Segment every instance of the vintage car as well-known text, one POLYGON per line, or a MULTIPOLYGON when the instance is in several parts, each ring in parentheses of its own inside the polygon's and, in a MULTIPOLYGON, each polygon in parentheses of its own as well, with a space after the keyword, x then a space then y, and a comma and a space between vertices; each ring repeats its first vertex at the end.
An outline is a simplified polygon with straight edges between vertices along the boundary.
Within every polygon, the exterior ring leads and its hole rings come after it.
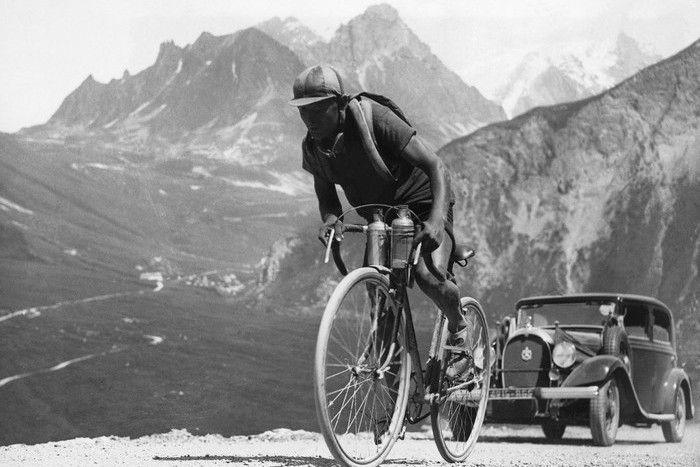
POLYGON ((690 379, 677 360, 673 315, 668 308, 658 300, 644 296, 613 294, 581 294, 524 298, 518 301, 515 313, 500 321, 493 344, 496 356, 493 368, 486 423, 540 424, 547 439, 561 439, 568 425, 589 425, 594 445, 609 446, 615 442, 618 427, 624 424, 649 427, 660 423, 666 442, 680 442, 684 434, 686 421, 694 417, 690 379))

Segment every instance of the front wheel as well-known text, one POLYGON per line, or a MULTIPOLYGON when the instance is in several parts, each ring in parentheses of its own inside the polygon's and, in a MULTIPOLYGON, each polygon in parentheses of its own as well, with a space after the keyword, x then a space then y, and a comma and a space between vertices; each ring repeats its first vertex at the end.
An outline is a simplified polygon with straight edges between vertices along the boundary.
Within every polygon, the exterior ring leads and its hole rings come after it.
POLYGON ((431 421, 435 442, 442 457, 449 462, 460 462, 465 460, 475 446, 486 413, 492 356, 489 344, 488 326, 485 315, 479 303, 471 298, 462 298, 461 304, 463 313, 468 324, 468 332, 465 356, 468 360, 470 366, 458 380, 450 379, 445 374, 449 360, 454 356, 451 350, 442 349, 448 334, 446 322, 441 330, 440 347, 438 353, 441 370, 435 390, 438 398, 431 406, 431 421))
POLYGON ((594 444, 598 446, 610 446, 614 444, 619 424, 620 414, 620 398, 618 386, 614 378, 599 389, 599 394, 594 398, 590 400, 590 427, 594 444))
POLYGON ((388 279, 372 268, 361 268, 353 271, 340 282, 328 302, 320 325, 315 354, 314 384, 317 415, 326 444, 337 461, 347 466, 375 467, 385 459, 403 428, 409 385, 411 366, 406 344, 406 324, 389 289, 388 279))

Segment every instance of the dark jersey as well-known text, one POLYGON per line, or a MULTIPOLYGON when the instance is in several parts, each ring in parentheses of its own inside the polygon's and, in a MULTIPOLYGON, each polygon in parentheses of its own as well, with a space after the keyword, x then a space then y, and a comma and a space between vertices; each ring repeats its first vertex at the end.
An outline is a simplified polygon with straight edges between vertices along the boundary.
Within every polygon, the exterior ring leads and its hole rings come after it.
POLYGON ((374 167, 365 153, 356 124, 350 112, 346 112, 346 118, 342 135, 330 155, 322 154, 316 147, 311 137, 307 135, 303 143, 303 169, 315 176, 327 181, 341 186, 348 200, 352 206, 371 204, 381 204, 392 205, 407 204, 423 221, 428 218, 432 204, 432 194, 428 175, 402 158, 401 153, 415 133, 414 129, 398 117, 390 109, 372 102, 373 129, 377 144, 377 149, 396 181, 390 182, 384 180, 374 167))

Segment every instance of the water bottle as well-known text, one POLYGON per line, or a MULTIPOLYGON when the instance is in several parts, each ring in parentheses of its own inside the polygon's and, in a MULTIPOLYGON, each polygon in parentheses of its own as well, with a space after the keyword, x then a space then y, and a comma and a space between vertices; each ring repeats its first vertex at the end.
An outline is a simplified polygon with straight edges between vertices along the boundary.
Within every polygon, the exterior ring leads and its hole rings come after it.
POLYGON ((397 206, 398 213, 398 217, 392 221, 391 228, 391 265, 392 269, 401 269, 405 268, 410 254, 414 236, 414 224, 410 217, 408 206, 404 205, 397 206))
POLYGON ((383 220, 383 210, 380 208, 374 210, 372 215, 373 221, 368 225, 367 248, 367 264, 370 266, 376 265, 383 266, 387 266, 387 226, 383 220))

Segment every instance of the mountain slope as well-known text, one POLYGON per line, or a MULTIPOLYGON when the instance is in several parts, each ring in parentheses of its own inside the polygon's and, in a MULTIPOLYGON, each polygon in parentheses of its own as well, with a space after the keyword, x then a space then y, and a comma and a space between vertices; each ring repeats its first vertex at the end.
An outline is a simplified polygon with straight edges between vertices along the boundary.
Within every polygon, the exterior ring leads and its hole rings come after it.
POLYGON ((658 297, 677 309, 690 306, 700 290, 700 205, 697 201, 700 187, 699 154, 700 103, 697 84, 700 77, 700 41, 675 56, 650 67, 611 90, 589 100, 547 108, 536 109, 508 123, 494 125, 445 147, 441 154, 457 174, 461 193, 456 216, 479 252, 474 285, 499 310, 506 310, 518 296, 554 292, 609 291, 639 293, 658 297))

